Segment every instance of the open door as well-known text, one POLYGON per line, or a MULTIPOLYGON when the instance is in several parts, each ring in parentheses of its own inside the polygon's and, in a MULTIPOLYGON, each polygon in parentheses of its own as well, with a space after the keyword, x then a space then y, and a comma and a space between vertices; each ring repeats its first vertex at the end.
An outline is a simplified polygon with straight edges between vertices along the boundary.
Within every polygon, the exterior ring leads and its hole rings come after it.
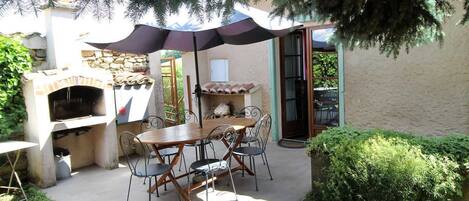
POLYGON ((282 139, 304 140, 317 135, 329 127, 334 127, 339 126, 339 88, 338 53, 337 48, 329 41, 335 29, 331 26, 321 26, 323 27, 309 28, 296 31, 280 39, 280 76, 281 98, 282 139))
POLYGON ((304 30, 298 30, 280 39, 280 72, 282 119, 282 137, 287 139, 306 140, 309 132, 308 130, 307 89, 307 83, 305 71, 304 42, 304 30))
POLYGON ((309 63, 308 74, 310 75, 309 79, 309 87, 308 91, 310 91, 309 98, 310 120, 310 136, 315 136, 317 135, 329 127, 335 127, 339 126, 339 87, 338 54, 337 49, 333 43, 328 43, 334 31, 334 28, 325 28, 313 29, 308 30, 308 35, 307 39, 309 42, 308 49, 309 63))

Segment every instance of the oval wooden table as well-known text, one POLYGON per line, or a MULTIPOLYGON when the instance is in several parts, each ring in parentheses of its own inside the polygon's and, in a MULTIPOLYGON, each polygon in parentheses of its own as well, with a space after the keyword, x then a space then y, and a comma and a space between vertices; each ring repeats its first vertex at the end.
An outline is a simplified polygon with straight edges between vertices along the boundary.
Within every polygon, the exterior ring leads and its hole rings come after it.
MULTIPOLYGON (((163 157, 160 156, 158 150, 170 147, 178 147, 178 152, 169 163, 172 169, 178 162, 185 144, 192 144, 198 141, 205 139, 210 132, 216 127, 224 124, 232 126, 240 133, 235 141, 235 147, 239 146, 244 136, 246 127, 253 127, 256 122, 254 119, 246 118, 220 118, 218 119, 203 120, 203 128, 200 128, 198 124, 194 123, 190 123, 169 127, 147 131, 138 135, 138 137, 142 143, 151 145, 151 146, 155 151, 158 160, 162 163, 164 163, 163 157)), ((161 185, 171 182, 173 183, 176 189, 184 200, 190 200, 190 198, 187 190, 185 190, 178 184, 177 179, 187 176, 188 173, 177 176, 173 175, 172 171, 169 172, 161 176, 156 183, 156 184, 151 187, 150 191, 154 192, 161 185), (165 180, 168 176, 169 180, 165 180)), ((232 171, 244 170, 251 175, 255 175, 243 162, 238 156, 231 156, 237 161, 239 165, 238 167, 232 168, 232 171)), ((189 191, 201 187, 205 185, 205 181, 191 184, 189 191)), ((228 175, 227 173, 223 173, 214 178, 211 178, 208 182, 219 177, 228 175)), ((223 158, 225 160, 229 159, 230 152, 226 152, 223 158)), ((225 146, 229 148, 229 142, 223 139, 222 141, 225 146)))

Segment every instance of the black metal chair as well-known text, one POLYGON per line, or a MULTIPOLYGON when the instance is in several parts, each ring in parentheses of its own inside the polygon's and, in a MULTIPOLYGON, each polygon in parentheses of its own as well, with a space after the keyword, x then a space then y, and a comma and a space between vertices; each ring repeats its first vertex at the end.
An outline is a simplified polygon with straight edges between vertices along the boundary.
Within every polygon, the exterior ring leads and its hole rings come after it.
MULTIPOLYGON (((238 117, 251 118, 257 121, 255 122, 258 122, 261 118, 263 114, 262 110, 259 107, 255 106, 247 106, 243 108, 242 108, 236 116, 238 117)), ((246 128, 246 133, 241 142, 242 144, 246 144, 250 145, 250 143, 254 143, 255 142, 259 143, 258 140, 257 136, 251 131, 254 129, 250 128, 246 128)))
MULTIPOLYGON (((195 172, 204 176, 205 180, 206 200, 208 201, 208 196, 209 176, 214 177, 216 172, 224 171, 228 170, 235 197, 237 201, 236 191, 230 165, 228 161, 231 157, 235 144, 234 140, 229 139, 236 139, 237 135, 238 135, 236 131, 232 126, 228 125, 220 125, 215 128, 210 132, 205 140, 208 141, 218 141, 224 139, 230 143, 225 152, 229 154, 229 156, 227 159, 217 158, 215 155, 214 158, 209 158, 198 160, 194 162, 190 165, 190 169, 194 170, 195 172)), ((215 182, 212 178, 212 186, 214 192, 215 190, 215 182)), ((191 191, 190 189, 191 185, 188 186, 189 197, 191 191)), ((190 182, 190 175, 188 175, 189 179, 190 182)), ((211 148, 214 149, 214 147, 211 148)))
MULTIPOLYGON (((209 141, 205 141, 201 142, 199 141, 195 143, 191 144, 186 144, 185 146, 189 147, 193 147, 195 148, 196 160, 200 159, 199 158, 199 150, 200 146, 205 146, 209 145, 212 149, 214 157, 216 154, 214 150, 214 147, 212 142, 208 140, 209 141)), ((187 110, 185 110, 183 114, 182 114, 186 123, 194 123, 199 124, 198 118, 196 114, 194 112, 187 110)), ((205 155, 208 156, 208 152, 206 148, 205 151, 205 155)))
POLYGON ((233 154, 242 157, 242 161, 244 162, 244 157, 249 157, 251 167, 253 167, 254 175, 255 177, 256 191, 258 191, 257 178, 255 159, 255 157, 260 155, 264 157, 271 180, 273 179, 272 176, 269 165, 266 153, 265 152, 267 144, 269 139, 271 128, 271 117, 269 114, 265 114, 257 123, 255 127, 253 128, 253 132, 257 132, 255 136, 258 136, 259 144, 261 146, 238 147, 233 150, 233 154))
POLYGON ((151 178, 154 177, 156 183, 157 181, 157 177, 171 171, 171 167, 167 164, 155 163, 150 163, 150 151, 148 147, 140 141, 138 137, 130 132, 126 131, 120 134, 119 141, 120 147, 131 173, 128 190, 127 197, 127 201, 129 200, 130 191, 132 179, 133 176, 140 177, 149 178, 149 191, 148 195, 149 197, 149 201, 151 201, 151 191, 150 191, 152 180, 151 178), (143 157, 132 158, 131 155, 141 150, 143 157))
MULTIPOLYGON (((142 120, 141 124, 140 125, 141 132, 142 132, 153 129, 160 129, 166 127, 166 123, 164 119, 158 116, 154 115, 149 115, 146 119, 142 120)), ((160 156, 162 157, 165 162, 168 161, 169 164, 171 157, 177 154, 179 149, 175 148, 171 147, 171 148, 160 149, 159 152, 160 156)), ((187 167, 185 157, 183 152, 181 155, 182 162, 181 160, 180 163, 179 171, 181 171, 181 165, 184 164, 185 171, 187 174, 187 167)), ((157 156, 155 152, 151 149, 149 150, 151 150, 150 154, 151 158, 156 158, 157 156)), ((165 183, 164 188, 164 190, 167 190, 167 187, 165 183)), ((146 180, 147 179, 144 179, 144 185, 146 180)))

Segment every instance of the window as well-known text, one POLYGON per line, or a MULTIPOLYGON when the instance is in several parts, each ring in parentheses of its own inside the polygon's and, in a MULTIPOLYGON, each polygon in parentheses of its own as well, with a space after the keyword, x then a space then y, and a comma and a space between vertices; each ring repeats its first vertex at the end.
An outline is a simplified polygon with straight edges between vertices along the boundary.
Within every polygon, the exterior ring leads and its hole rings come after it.
POLYGON ((211 73, 211 81, 214 82, 225 82, 229 81, 229 69, 228 60, 226 59, 214 59, 210 61, 211 73))

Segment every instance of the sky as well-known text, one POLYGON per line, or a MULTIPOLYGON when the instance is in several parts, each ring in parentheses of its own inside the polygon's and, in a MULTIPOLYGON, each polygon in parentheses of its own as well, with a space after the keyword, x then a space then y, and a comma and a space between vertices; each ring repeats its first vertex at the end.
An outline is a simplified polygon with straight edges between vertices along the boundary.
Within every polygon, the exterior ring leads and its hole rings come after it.
MULTIPOLYGON (((86 13, 78 17, 75 21, 78 30, 80 34, 92 33, 93 37, 99 38, 104 42, 112 42, 123 38, 133 30, 133 23, 124 16, 124 6, 116 6, 113 19, 112 20, 104 19, 99 21, 90 14, 86 13)), ((38 32, 45 35, 45 27, 44 14, 41 10, 38 14, 37 18, 34 14, 30 14, 23 16, 16 14, 12 11, 11 11, 0 18, 0 32, 6 34, 18 32, 29 33, 38 32)))

